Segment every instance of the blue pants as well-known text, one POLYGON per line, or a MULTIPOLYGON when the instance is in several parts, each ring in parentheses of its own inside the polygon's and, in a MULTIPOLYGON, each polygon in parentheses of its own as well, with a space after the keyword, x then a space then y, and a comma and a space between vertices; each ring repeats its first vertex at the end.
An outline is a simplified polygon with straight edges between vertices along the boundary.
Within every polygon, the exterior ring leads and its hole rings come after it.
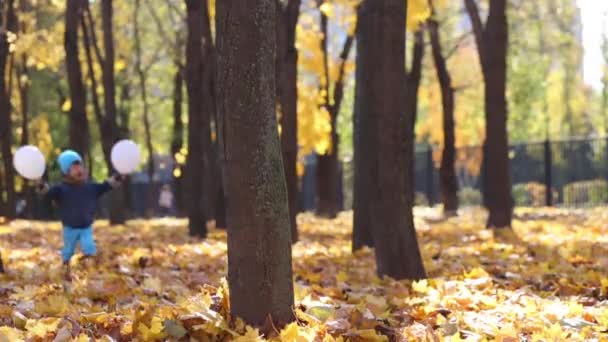
POLYGON ((80 249, 85 256, 92 256, 96 254, 96 245, 93 236, 93 228, 91 227, 78 229, 65 226, 63 228, 63 237, 64 245, 62 251, 62 255, 64 263, 69 261, 74 254, 77 244, 80 243, 80 249))

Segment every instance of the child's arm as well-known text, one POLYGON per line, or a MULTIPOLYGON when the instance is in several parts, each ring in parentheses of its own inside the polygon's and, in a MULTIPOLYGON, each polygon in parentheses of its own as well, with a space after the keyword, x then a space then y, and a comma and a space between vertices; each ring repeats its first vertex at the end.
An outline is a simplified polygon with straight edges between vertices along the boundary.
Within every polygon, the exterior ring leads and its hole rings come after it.
POLYGON ((36 182, 36 192, 41 195, 51 200, 55 200, 59 197, 60 193, 61 190, 59 186, 52 186, 52 187, 46 182, 41 180, 36 182))
POLYGON ((96 183, 95 186, 97 193, 98 197, 112 190, 113 189, 118 188, 122 184, 123 178, 123 177, 117 174, 116 174, 111 177, 102 183, 96 183))

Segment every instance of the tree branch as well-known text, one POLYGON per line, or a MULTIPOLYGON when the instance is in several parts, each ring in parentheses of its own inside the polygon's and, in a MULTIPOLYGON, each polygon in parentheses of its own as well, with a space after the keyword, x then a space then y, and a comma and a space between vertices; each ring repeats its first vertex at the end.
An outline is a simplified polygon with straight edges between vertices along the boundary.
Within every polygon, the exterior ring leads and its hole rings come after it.
POLYGON ((104 117, 101 108, 97 91, 97 87, 98 87, 93 65, 93 60, 90 47, 91 41, 88 31, 85 17, 82 17, 81 24, 83 35, 82 37, 84 46, 88 70, 88 75, 91 82, 91 90, 94 110, 95 116, 97 120, 100 127, 104 125, 104 117))
POLYGON ((478 49, 478 51, 482 65, 486 64, 486 58, 484 34, 485 30, 479 13, 479 9, 477 5, 476 0, 464 0, 466 9, 469 15, 472 26, 473 27, 473 31, 478 49))
POLYGON ((85 1, 86 5, 84 7, 86 16, 89 22, 85 27, 88 26, 90 31, 90 38, 89 38, 95 52, 97 58, 100 65, 104 65, 105 61, 102 54, 97 41, 96 33, 95 24, 90 8, 88 1, 85 1))
POLYGON ((350 51, 352 47, 354 39, 354 35, 349 35, 345 40, 340 57, 341 61, 340 61, 338 77, 335 83, 334 88, 334 99, 331 112, 334 112, 333 116, 337 116, 338 112, 340 108, 343 97, 344 80, 345 72, 345 66, 349 56, 350 51))

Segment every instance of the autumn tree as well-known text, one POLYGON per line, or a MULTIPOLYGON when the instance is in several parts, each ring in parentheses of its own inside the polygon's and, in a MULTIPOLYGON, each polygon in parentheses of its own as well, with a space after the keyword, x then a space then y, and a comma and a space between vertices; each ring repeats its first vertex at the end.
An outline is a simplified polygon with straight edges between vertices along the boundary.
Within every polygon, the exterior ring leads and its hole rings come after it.
POLYGON ((297 111, 298 94, 297 83, 298 61, 298 51, 296 47, 296 28, 299 16, 301 0, 288 0, 287 2, 277 1, 277 81, 277 98, 281 129, 281 142, 285 174, 288 193, 289 208, 292 242, 296 242, 298 238, 297 224, 296 219, 298 211, 298 181, 297 168, 298 146, 298 120, 297 111))
MULTIPOLYGON (((15 214, 15 189, 11 147, 12 145, 12 134, 11 103, 10 96, 11 90, 6 81, 12 70, 7 66, 11 50, 11 40, 14 40, 14 34, 16 22, 14 0, 8 0, 0 10, 1 19, 0 44, 0 83, 0 151, 2 154, 2 161, 4 168, 2 174, 4 176, 3 183, 6 191, 5 214, 8 219, 14 218, 15 214)), ((0 202, 2 202, 3 192, 4 189, 0 189, 0 202)))
MULTIPOLYGON (((378 276, 388 276, 398 279, 417 279, 426 277, 422 262, 413 221, 412 208, 412 198, 406 195, 406 177, 407 157, 404 152, 407 138, 404 95, 405 91, 405 46, 406 2, 398 0, 377 1, 365 0, 360 4, 357 31, 357 57, 355 111, 355 163, 364 164, 368 185, 363 194, 356 189, 355 195, 368 203, 365 208, 355 207, 355 210, 366 209, 369 220, 365 222, 369 227, 375 249, 378 276)), ((355 224, 362 224, 358 220, 361 216, 355 216, 355 224)), ((354 171, 361 171, 361 166, 354 171)))
MULTIPOLYGON (((406 165, 403 176, 405 181, 405 193, 412 204, 414 200, 414 188, 415 184, 414 173, 415 127, 418 114, 418 94, 421 83, 425 45, 424 38, 424 29, 421 25, 426 18, 428 10, 427 3, 420 0, 415 0, 407 3, 407 30, 414 31, 411 49, 412 60, 409 69, 405 74, 404 99, 405 103, 404 112, 405 117, 404 126, 405 131, 404 150, 406 165)), ((354 149, 361 152, 355 153, 354 200, 354 212, 352 246, 353 252, 365 246, 374 247, 371 229, 368 195, 372 186, 369 159, 367 155, 370 151, 365 149, 370 146, 366 137, 370 128, 368 118, 360 111, 355 102, 355 109, 353 117, 354 137, 354 149)))
POLYGON ((275 114, 276 70, 275 62, 276 42, 276 20, 267 20, 276 16, 276 0, 223 0, 217 2, 218 99, 219 119, 219 130, 223 144, 222 163, 227 202, 228 236, 228 277, 230 289, 230 307, 233 314, 243 318, 246 322, 260 326, 269 318, 279 327, 293 320, 293 289, 288 199, 275 114))
POLYGON ((81 67, 79 58, 78 29, 83 11, 85 2, 78 0, 66 0, 64 46, 70 98, 69 117, 69 130, 70 144, 71 148, 77 151, 87 160, 89 155, 90 139, 89 125, 86 113, 86 92, 83 80, 81 67))
POLYGON ((154 187, 154 176, 155 172, 154 155, 154 150, 152 142, 152 136, 150 119, 149 106, 147 87, 148 72, 150 65, 144 65, 142 59, 142 42, 140 30, 140 20, 139 16, 141 9, 141 0, 135 0, 135 4, 133 12, 134 36, 135 64, 135 69, 139 80, 140 96, 143 108, 143 121, 145 136, 145 143, 148 154, 147 171, 149 181, 148 188, 148 192, 146 200, 146 210, 151 213, 155 205, 154 201, 156 197, 156 193, 154 187))
POLYGON ((172 5, 171 0, 166 0, 169 22, 165 23, 160 17, 154 5, 146 1, 146 6, 156 25, 158 33, 165 42, 172 42, 170 46, 171 50, 170 54, 175 69, 173 77, 173 121, 170 151, 174 161, 173 181, 175 192, 175 198, 178 215, 181 215, 184 211, 184 196, 182 166, 184 157, 184 135, 185 127, 183 119, 183 96, 185 65, 184 60, 184 55, 185 38, 183 25, 180 25, 180 20, 184 19, 182 14, 172 5), (169 24, 173 27, 178 27, 172 35, 167 30, 166 25, 169 24))
POLYGON ((484 80, 486 129, 486 135, 484 143, 484 161, 485 167, 484 178, 484 203, 489 211, 487 226, 499 228, 510 227, 513 207, 508 150, 506 86, 506 78, 508 34, 506 6, 506 0, 490 0, 489 12, 485 26, 482 22, 476 0, 465 0, 465 6, 472 23, 484 80))
POLYGON ((428 20, 428 31, 431 45, 434 64, 441 91, 443 118, 442 122, 443 126, 443 136, 444 138, 440 169, 440 181, 441 197, 444 213, 448 215, 455 214, 458 208, 458 184, 455 171, 455 163, 456 153, 455 149, 454 96, 454 89, 452 83, 451 76, 447 66, 446 59, 443 52, 439 28, 439 23, 435 16, 435 10, 430 0, 433 13, 433 17, 428 20))
POLYGON ((190 234, 194 236, 206 237, 207 233, 206 223, 210 215, 209 195, 210 191, 210 174, 211 140, 210 123, 213 101, 211 80, 214 72, 211 53, 212 46, 208 8, 207 0, 186 0, 188 32, 186 50, 186 82, 188 97, 188 150, 186 172, 188 191, 188 213, 190 234))
POLYGON ((331 6, 330 3, 323 0, 317 0, 317 5, 319 9, 320 25, 320 32, 321 36, 320 41, 322 55, 323 69, 323 75, 320 83, 323 96, 323 106, 329 115, 330 125, 330 145, 328 150, 324 153, 319 155, 317 167, 317 192, 318 196, 317 211, 317 215, 333 218, 337 215, 338 210, 339 169, 338 156, 339 138, 337 130, 337 117, 339 113, 343 98, 344 81, 346 73, 345 68, 348 57, 353 44, 354 34, 349 31, 346 35, 339 58, 338 73, 334 84, 331 84, 330 69, 330 58, 328 49, 329 39, 329 19, 326 13, 331 6))
MULTIPOLYGON (((94 17, 88 3, 84 2, 83 9, 84 14, 81 19, 85 52, 91 88, 90 92, 92 96, 93 108, 99 129, 102 150, 106 166, 107 174, 111 175, 114 171, 111 159, 111 150, 114 143, 118 141, 121 136, 121 131, 117 122, 118 118, 116 99, 114 31, 113 19, 114 13, 112 0, 101 0, 100 5, 102 24, 103 53, 98 41, 94 17), (95 74, 94 57, 101 68, 103 92, 103 108, 99 99, 97 82, 95 74)), ((120 191, 111 192, 110 219, 111 224, 121 224, 126 220, 125 193, 120 191)))

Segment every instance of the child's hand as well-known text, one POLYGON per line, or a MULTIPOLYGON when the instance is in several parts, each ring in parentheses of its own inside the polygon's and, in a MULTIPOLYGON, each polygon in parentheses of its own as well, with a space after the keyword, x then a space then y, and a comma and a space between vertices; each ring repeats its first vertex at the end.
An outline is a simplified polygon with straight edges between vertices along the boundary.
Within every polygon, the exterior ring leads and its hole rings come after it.
POLYGON ((49 189, 49 184, 42 180, 36 180, 35 183, 35 188, 38 193, 44 193, 48 191, 49 189))
POLYGON ((109 180, 109 181, 113 188, 115 188, 121 185, 124 180, 125 177, 117 173, 114 173, 110 179, 109 180))

